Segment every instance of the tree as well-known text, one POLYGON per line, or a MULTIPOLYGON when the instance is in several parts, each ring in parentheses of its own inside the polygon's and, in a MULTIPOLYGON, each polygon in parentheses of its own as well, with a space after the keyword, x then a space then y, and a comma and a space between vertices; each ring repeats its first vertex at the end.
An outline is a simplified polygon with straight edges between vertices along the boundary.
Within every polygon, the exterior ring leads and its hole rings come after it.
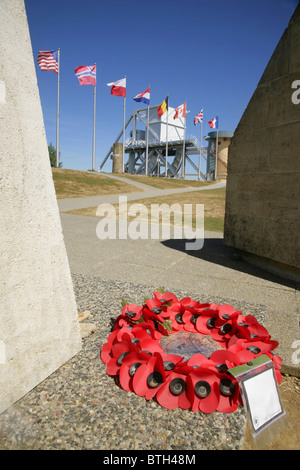
MULTIPOLYGON (((49 157, 50 161, 51 167, 56 167, 56 150, 52 143, 51 142, 48 146, 49 157)), ((60 151, 59 154, 59 167, 60 169, 63 165, 61 161, 60 160, 60 151)))

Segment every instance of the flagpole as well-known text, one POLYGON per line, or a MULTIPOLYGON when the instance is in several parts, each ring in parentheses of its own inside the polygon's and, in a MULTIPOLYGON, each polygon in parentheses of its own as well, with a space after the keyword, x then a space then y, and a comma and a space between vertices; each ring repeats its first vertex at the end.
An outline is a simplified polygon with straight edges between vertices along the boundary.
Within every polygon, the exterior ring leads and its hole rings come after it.
POLYGON ((215 179, 217 182, 218 177, 217 175, 217 171, 218 165, 217 167, 218 153, 218 126, 219 128, 218 121, 218 115, 217 118, 217 129, 216 146, 216 154, 215 171, 215 179))
MULTIPOLYGON (((146 156, 145 171, 145 175, 148 175, 148 154, 149 136, 149 104, 148 102, 147 111, 147 121, 146 138, 146 156)), ((149 84, 149 88, 150 90, 150 86, 149 84)))
POLYGON ((59 97, 60 77, 60 48, 58 48, 58 68, 57 87, 57 118, 56 137, 56 166, 58 169, 59 165, 59 97))
POLYGON ((168 154, 168 121, 169 99, 169 94, 167 94, 167 116, 166 133, 166 149, 165 166, 165 177, 167 177, 167 172, 168 154))
POLYGON ((184 179, 185 175, 185 148, 186 132, 186 122, 185 120, 184 131, 184 139, 183 143, 182 160, 182 179, 184 179))
MULTIPOLYGON (((122 168, 122 172, 125 173, 125 118, 126 100, 126 93, 125 91, 124 101, 123 118, 123 157, 122 168)), ((126 80, 126 75, 125 78, 124 76, 125 80, 126 80)))
POLYGON ((200 170, 201 166, 201 159, 202 143, 202 138, 203 122, 203 118, 201 123, 200 130, 200 146, 199 161, 198 176, 198 180, 200 180, 200 176, 201 172, 200 170))
MULTIPOLYGON (((94 95, 94 111, 93 128, 93 144, 92 161, 92 171, 95 171, 95 129, 96 111, 96 80, 95 78, 94 95)), ((95 73, 96 71, 96 62, 95 64, 95 73)))

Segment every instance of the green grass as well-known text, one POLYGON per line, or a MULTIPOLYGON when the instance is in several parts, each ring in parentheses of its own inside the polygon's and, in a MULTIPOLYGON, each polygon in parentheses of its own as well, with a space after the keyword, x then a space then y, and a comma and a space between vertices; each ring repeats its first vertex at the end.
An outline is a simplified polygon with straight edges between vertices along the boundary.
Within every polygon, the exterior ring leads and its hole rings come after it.
POLYGON ((209 185, 214 183, 204 181, 176 178, 170 178, 141 175, 134 175, 125 173, 127 174, 120 174, 116 175, 116 176, 134 180, 141 183, 146 184, 159 189, 166 189, 186 187, 201 187, 209 185))
MULTIPOLYGON (((182 213, 184 213, 184 204, 192 204, 193 212, 195 214, 195 204, 204 204, 204 227, 206 231, 223 232, 224 228, 225 203, 226 189, 224 188, 220 188, 218 189, 214 189, 196 192, 186 192, 188 193, 170 195, 132 201, 132 204, 136 204, 141 203, 147 208, 149 216, 151 213, 151 205, 156 204, 160 205, 164 203, 170 206, 175 203, 179 203, 182 208, 182 213)), ((97 207, 91 207, 87 208, 68 211, 70 213, 78 215, 96 216, 97 207)), ((192 219, 193 228, 196 228, 196 220, 192 219)), ((118 216, 118 203, 115 207, 117 218, 118 216)), ((128 221, 133 220, 128 217, 128 221)), ((171 217, 171 224, 172 222, 172 215, 171 217)))
POLYGON ((77 197, 84 197, 108 194, 114 194, 135 192, 139 192, 139 189, 124 182, 112 179, 103 175, 90 173, 82 171, 52 168, 52 172, 56 193, 57 199, 77 197))

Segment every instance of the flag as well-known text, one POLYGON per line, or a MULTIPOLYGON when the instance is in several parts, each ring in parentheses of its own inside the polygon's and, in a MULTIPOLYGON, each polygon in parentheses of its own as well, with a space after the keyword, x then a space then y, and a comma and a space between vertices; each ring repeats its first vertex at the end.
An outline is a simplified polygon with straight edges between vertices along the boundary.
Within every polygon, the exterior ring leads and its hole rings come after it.
POLYGON ((58 74, 58 50, 53 50, 55 51, 39 51, 37 61, 42 71, 53 71, 58 74))
POLYGON ((214 118, 210 121, 208 123, 211 128, 215 128, 218 129, 218 117, 214 118))
POLYGON ((198 122, 202 124, 203 122, 203 107, 200 112, 195 116, 194 121, 194 125, 196 126, 198 122))
POLYGON ((106 84, 109 86, 111 86, 111 93, 112 95, 126 97, 126 78, 124 78, 117 81, 109 83, 106 84))
POLYGON ((78 66, 74 71, 79 81, 79 85, 91 85, 96 86, 96 65, 91 65, 93 66, 78 66))
POLYGON ((138 102, 142 102, 148 105, 149 105, 150 101, 150 86, 147 90, 140 94, 137 95, 132 99, 138 102))
POLYGON ((186 103, 183 104, 176 108, 174 117, 172 118, 175 119, 179 117, 185 118, 186 116, 186 103))
POLYGON ((158 108, 158 117, 160 118, 168 109, 168 96, 160 105, 158 108))

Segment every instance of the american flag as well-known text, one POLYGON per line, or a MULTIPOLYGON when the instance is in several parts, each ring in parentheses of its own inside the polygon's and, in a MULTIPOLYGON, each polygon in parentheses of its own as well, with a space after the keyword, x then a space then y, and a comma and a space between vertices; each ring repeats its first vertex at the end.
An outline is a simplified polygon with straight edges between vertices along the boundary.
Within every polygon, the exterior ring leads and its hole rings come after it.
POLYGON ((58 74, 58 50, 53 50, 55 51, 39 51, 37 61, 42 71, 53 71, 58 74))
POLYGON ((194 125, 197 125, 198 122, 201 123, 203 122, 203 107, 200 112, 195 116, 194 121, 194 125))

